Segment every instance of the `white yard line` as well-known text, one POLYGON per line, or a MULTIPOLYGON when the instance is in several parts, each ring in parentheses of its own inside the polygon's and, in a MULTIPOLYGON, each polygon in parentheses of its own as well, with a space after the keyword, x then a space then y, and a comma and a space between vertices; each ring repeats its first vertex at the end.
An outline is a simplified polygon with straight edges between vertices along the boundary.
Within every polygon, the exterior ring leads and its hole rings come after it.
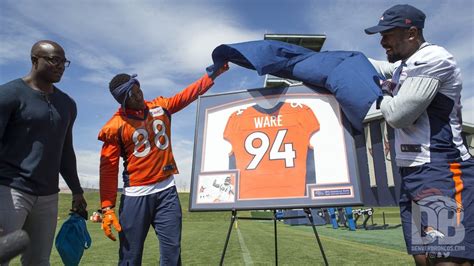
POLYGON ((243 236, 239 228, 237 226, 237 232, 240 246, 242 251, 242 255, 244 262, 245 265, 252 265, 254 264, 249 251, 247 247, 243 238, 243 236))

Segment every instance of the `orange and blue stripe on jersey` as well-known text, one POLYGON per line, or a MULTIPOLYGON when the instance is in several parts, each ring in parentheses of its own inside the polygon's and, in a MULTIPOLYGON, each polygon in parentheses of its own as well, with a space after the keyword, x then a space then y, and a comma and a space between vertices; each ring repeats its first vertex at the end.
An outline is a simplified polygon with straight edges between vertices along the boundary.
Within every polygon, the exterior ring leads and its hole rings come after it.
POLYGON ((123 177, 124 187, 151 185, 164 180, 171 175, 178 173, 171 146, 171 114, 177 112, 196 100, 198 96, 206 92, 213 84, 213 80, 206 75, 170 98, 158 97, 149 102, 145 102, 146 110, 141 113, 134 113, 129 110, 116 112, 100 131, 98 139, 104 142, 101 153, 100 168, 100 190, 102 207, 115 206, 118 182, 117 178, 119 166, 119 158, 122 157, 124 164, 123 177))

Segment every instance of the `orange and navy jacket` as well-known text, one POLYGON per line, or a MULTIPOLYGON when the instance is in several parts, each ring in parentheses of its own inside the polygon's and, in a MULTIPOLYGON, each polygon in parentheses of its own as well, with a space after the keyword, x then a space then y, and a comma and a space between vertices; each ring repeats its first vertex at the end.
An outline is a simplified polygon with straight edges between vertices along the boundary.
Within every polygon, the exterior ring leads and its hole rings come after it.
POLYGON ((98 139, 104 142, 101 152, 100 167, 100 194, 102 207, 115 206, 118 184, 119 158, 122 157, 124 166, 123 175, 124 187, 151 185, 164 180, 171 175, 178 173, 171 146, 171 114, 179 111, 194 101, 200 95, 206 92, 214 83, 208 75, 204 76, 177 94, 169 98, 158 97, 150 101, 145 101, 146 107, 145 111, 135 112, 128 110, 118 110, 99 132, 98 139))

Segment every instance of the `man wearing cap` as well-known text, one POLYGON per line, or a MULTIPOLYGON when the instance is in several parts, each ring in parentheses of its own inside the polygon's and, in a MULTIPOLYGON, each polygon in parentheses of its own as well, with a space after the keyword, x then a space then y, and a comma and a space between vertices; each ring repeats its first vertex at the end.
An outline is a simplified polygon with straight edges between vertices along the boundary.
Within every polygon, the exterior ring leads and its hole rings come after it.
POLYGON ((160 252, 160 265, 181 265, 180 253, 181 229, 181 208, 173 175, 179 173, 173 155, 171 145, 171 115, 186 107, 209 89, 214 83, 214 79, 229 68, 226 64, 210 76, 206 74, 182 91, 169 98, 159 96, 151 101, 144 101, 140 84, 135 75, 121 74, 116 75, 109 83, 110 91, 121 107, 105 125, 100 132, 98 138, 104 142, 101 153, 100 166, 100 187, 101 205, 104 216, 102 223, 102 227, 106 236, 115 241, 115 238, 111 231, 112 224, 119 233, 120 246, 119 253, 119 265, 141 265, 144 242, 151 225, 159 238, 160 252), (121 197, 119 210, 120 214, 118 220, 115 214, 114 208, 116 204, 117 188, 118 183, 117 178, 120 157, 122 157, 124 168, 122 176, 124 185, 123 193, 121 197))
POLYGON ((461 135, 462 127, 460 98, 462 87, 460 72, 452 55, 442 47, 426 42, 422 32, 426 16, 421 10, 409 5, 395 5, 384 12, 377 26, 365 29, 366 34, 381 33, 381 46, 385 49, 389 63, 380 61, 371 60, 376 69, 388 79, 382 84, 383 95, 377 104, 386 120, 395 130, 396 161, 402 178, 400 198, 400 208, 404 234, 408 252, 413 255, 417 265, 424 265, 428 262, 471 265, 474 260, 474 214, 473 210, 474 186, 474 162, 461 135))

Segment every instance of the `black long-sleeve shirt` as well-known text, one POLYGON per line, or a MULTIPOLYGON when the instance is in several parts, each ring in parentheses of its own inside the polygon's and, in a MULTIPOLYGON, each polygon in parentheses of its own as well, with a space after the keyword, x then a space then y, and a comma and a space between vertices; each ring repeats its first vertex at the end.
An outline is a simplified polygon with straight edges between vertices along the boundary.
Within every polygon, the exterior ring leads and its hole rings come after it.
POLYGON ((68 95, 55 87, 53 93, 48 94, 32 89, 21 79, 17 79, 0 86, 0 184, 34 195, 42 196, 54 194, 59 191, 58 185, 60 173, 73 193, 82 193, 77 171, 76 159, 73 147, 72 130, 77 113, 76 104, 68 95))

